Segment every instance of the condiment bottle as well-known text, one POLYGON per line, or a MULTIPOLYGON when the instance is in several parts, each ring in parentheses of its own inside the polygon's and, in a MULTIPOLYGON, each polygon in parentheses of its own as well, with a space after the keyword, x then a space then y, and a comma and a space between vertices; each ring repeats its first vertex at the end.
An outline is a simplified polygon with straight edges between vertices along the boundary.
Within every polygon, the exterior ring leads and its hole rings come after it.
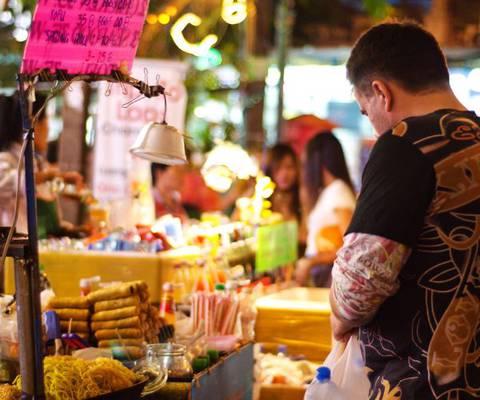
POLYGON ((194 285, 193 286, 193 292, 209 292, 213 291, 213 284, 211 285, 209 281, 207 267, 206 269, 206 264, 205 260, 197 260, 197 273, 194 285))
POLYGON ((183 264, 175 264, 174 266, 173 289, 174 287, 174 299, 177 304, 184 302, 186 297, 186 293, 185 289, 186 283, 185 275, 183 269, 183 264))
POLYGON ((163 292, 162 297, 160 305, 160 310, 159 314, 162 319, 167 326, 174 327, 175 323, 175 315, 176 307, 174 297, 174 288, 173 283, 167 282, 162 286, 163 292))
POLYGON ((80 295, 82 296, 86 296, 90 293, 92 288, 91 281, 88 279, 87 279, 83 278, 85 279, 80 279, 80 295))

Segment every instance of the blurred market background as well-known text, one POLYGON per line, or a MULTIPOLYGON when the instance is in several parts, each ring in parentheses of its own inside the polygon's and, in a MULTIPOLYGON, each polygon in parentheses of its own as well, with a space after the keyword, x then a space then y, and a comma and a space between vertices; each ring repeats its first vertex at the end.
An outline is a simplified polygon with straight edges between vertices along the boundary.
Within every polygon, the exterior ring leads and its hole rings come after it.
MULTIPOLYGON (((229 2, 220 0, 151 0, 137 59, 181 61, 185 89, 179 90, 186 101, 184 129, 189 138, 189 150, 200 165, 203 154, 212 148, 216 139, 233 141, 253 152, 260 152, 279 141, 288 141, 295 146, 301 146, 302 138, 308 130, 319 131, 331 122, 344 147, 350 169, 357 187, 371 143, 372 131, 367 119, 360 114, 352 96, 351 88, 345 77, 345 63, 351 46, 360 33, 376 22, 388 18, 409 18, 423 23, 436 37, 446 52, 451 70, 451 83, 460 101, 480 113, 480 0, 249 0, 245 2, 246 14, 237 21, 226 22, 222 15, 229 2), (203 53, 195 50, 199 42, 214 35, 214 44, 203 53), (182 38, 174 33, 180 24, 184 28, 182 38), (200 20, 192 23, 191 14, 200 20)), ((79 84, 49 105, 50 125, 49 141, 54 143, 60 168, 80 171, 92 183, 94 149, 98 132, 98 104, 102 94, 96 85, 79 84)), ((33 0, 1 0, 0 5, 0 84, 1 92, 11 92, 15 86, 15 80, 35 5, 33 0)), ((155 75, 147 68, 147 79, 156 80, 155 75)), ((121 111, 136 114, 133 107, 121 111)), ((74 220, 79 211, 70 210, 74 220)))
MULTIPOLYGON (((72 335, 96 345, 100 332, 110 331, 104 348, 119 350, 131 363, 129 339, 139 359, 144 355, 144 342, 159 348, 153 360, 180 358, 172 378, 174 398, 178 399, 178 378, 187 384, 186 399, 213 399, 223 390, 233 394, 222 398, 251 398, 254 376, 262 400, 303 399, 305 385, 331 350, 329 276, 336 250, 342 246, 344 228, 328 216, 340 210, 352 214, 364 167, 375 140, 370 121, 360 113, 347 78, 345 64, 354 41, 370 26, 389 18, 417 20, 436 36, 449 61, 451 86, 461 102, 480 116, 480 0, 151 0, 131 75, 151 85, 162 84, 168 93, 167 110, 162 97, 146 99, 121 84, 75 82, 48 103, 45 116, 37 121, 35 145, 39 149, 39 131, 48 132, 48 145, 38 157, 51 177, 43 179, 50 198, 37 200, 44 207, 38 213, 41 284, 57 302, 57 333, 70 341, 72 335), (333 172, 317 163, 320 151, 309 158, 303 150, 309 138, 329 130, 343 176, 330 177, 335 184, 304 179, 308 169, 315 178, 333 172), (174 149, 171 161, 188 161, 187 165, 164 166, 133 157, 129 151, 136 137, 146 132, 157 139, 159 154, 174 149), (322 203, 323 189, 340 185, 346 189, 330 196, 341 200, 341 207, 322 203), (155 343, 173 340, 189 345, 188 361, 184 349, 178 353, 155 343), (111 299, 114 318, 96 308, 111 299), (277 143, 288 143, 276 158, 269 151, 277 143), (312 261, 317 254, 334 257, 315 266, 312 261), (354 187, 350 183, 341 148, 344 152, 354 187), (318 284, 313 273, 323 273, 326 278, 318 284), (125 293, 133 303, 118 305, 125 293), (140 327, 128 330, 120 336, 118 327, 140 327), (257 342, 254 363, 253 338, 257 342), (128 314, 116 313, 127 308, 128 314)), ((31 26, 36 0, 0 0, 0 94, 12 95, 16 88, 16 78, 31 26)), ((12 382, 17 374, 18 339, 13 336, 16 314, 2 312, 0 300, 0 317, 8 314, 9 325, 0 319, 0 382, 12 382)), ((9 308, 15 291, 14 268, 31 266, 18 259, 0 270, 0 297, 9 308)), ((116 5, 147 0, 79 0, 84 9, 116 5)), ((98 50, 93 65, 111 68, 107 45, 98 50)), ((3 202, 14 200, 13 184, 1 190, 3 202)), ((38 0, 57 5, 60 12, 71 5, 71 0, 38 0)), ((55 82, 35 84, 37 95, 48 93, 55 82)), ((11 175, 17 183, 17 158, 8 175, 0 170, 0 178, 11 175)), ((6 155, 20 147, 20 140, 2 151, 6 155)), ((14 112, 3 111, 4 120, 13 120, 14 112)), ((398 399, 397 387, 385 396, 398 399)), ((0 212, 13 210, 0 203, 0 212)), ((0 133, 0 146, 8 135, 0 133)))

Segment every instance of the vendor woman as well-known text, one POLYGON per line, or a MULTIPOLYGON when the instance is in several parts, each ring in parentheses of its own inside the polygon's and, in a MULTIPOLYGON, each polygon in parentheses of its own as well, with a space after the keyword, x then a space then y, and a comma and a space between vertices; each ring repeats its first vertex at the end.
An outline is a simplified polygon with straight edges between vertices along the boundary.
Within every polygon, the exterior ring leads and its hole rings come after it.
POLYGON ((312 278, 314 285, 320 287, 329 287, 331 279, 331 271, 337 250, 342 246, 344 233, 348 227, 352 217, 356 201, 353 187, 341 145, 337 138, 330 132, 316 134, 308 143, 303 159, 304 174, 303 179, 302 197, 303 203, 306 207, 307 224, 307 246, 305 257, 298 261, 296 271, 296 279, 299 284, 304 285, 312 278))

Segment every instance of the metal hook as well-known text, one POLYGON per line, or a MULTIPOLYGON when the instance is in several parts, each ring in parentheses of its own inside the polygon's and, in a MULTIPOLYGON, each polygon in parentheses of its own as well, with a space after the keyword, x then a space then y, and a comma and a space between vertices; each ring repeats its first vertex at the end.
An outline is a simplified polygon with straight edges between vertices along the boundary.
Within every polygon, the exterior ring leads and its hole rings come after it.
POLYGON ((142 94, 141 94, 136 97, 128 102, 122 105, 122 108, 127 108, 134 104, 135 103, 141 100, 146 97, 142 94))
POLYGON ((124 82, 125 81, 120 80, 122 81, 119 81, 120 85, 122 89, 122 93, 123 95, 127 95, 128 94, 128 90, 124 82))
POLYGON ((55 81, 54 79, 54 84, 51 88, 50 93, 53 94, 54 94, 54 92, 58 89, 60 85, 60 82, 57 78, 55 81))
POLYGON ((163 95, 164 103, 164 109, 163 124, 166 124, 167 107, 167 103, 166 94, 164 91, 163 95))
POLYGON ((111 95, 111 91, 112 91, 113 84, 112 82, 108 82, 107 85, 105 93, 105 96, 108 97, 111 95))
POLYGON ((129 77, 128 74, 126 77, 121 71, 117 70, 112 70, 112 77, 119 83, 122 89, 122 93, 123 95, 127 95, 128 93, 128 91, 125 85, 125 83, 129 77))
POLYGON ((144 67, 144 81, 146 84, 147 86, 148 84, 148 80, 149 72, 147 67, 144 67))
POLYGON ((57 76, 59 76, 65 83, 63 88, 66 89, 71 92, 73 91, 73 88, 71 88, 71 85, 73 81, 73 77, 69 78, 65 71, 66 70, 57 70, 57 76))

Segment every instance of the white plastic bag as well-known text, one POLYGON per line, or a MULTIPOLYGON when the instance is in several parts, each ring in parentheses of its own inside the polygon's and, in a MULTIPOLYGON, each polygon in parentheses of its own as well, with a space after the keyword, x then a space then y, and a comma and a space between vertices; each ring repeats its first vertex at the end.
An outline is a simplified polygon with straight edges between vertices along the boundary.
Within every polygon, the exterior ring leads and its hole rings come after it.
POLYGON ((348 400, 367 400, 370 388, 370 383, 366 374, 365 365, 359 342, 356 336, 351 336, 346 346, 340 342, 335 342, 331 351, 323 364, 331 369, 331 380, 342 390, 348 400))

